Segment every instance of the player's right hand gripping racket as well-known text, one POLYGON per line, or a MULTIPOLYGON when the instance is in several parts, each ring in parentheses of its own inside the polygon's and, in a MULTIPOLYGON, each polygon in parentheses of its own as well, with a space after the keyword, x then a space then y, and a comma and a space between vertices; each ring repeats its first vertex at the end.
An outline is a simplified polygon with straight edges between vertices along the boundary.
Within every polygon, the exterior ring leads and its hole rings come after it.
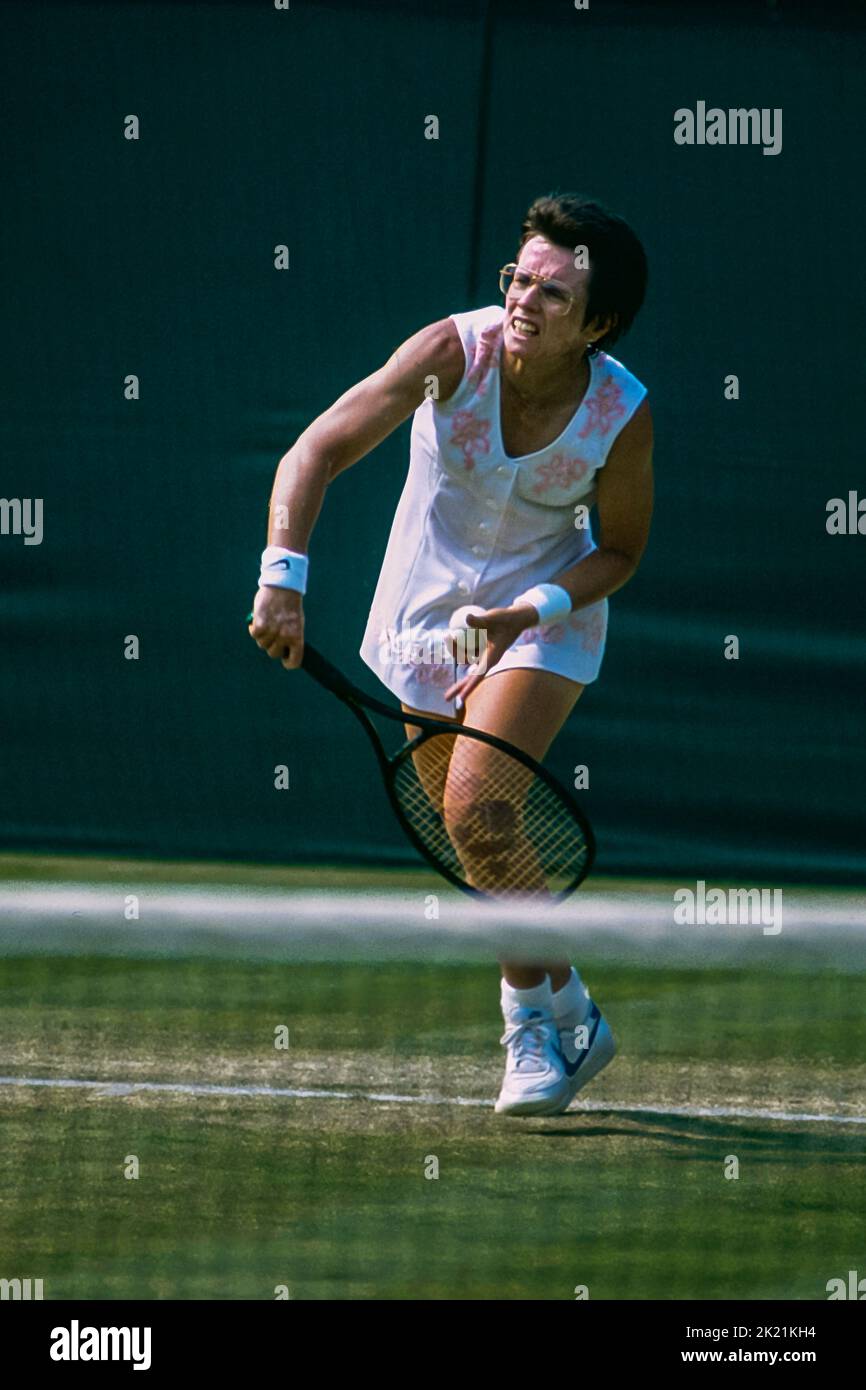
POLYGON ((465 892, 487 898, 562 900, 574 891, 590 871, 595 857, 595 839, 587 818, 568 791, 529 755, 498 737, 429 716, 408 715, 361 691, 306 641, 301 666, 314 679, 348 706, 363 726, 372 743, 393 810, 413 846, 447 880, 465 892), (389 755, 366 710, 401 726, 406 723, 421 730, 389 755))

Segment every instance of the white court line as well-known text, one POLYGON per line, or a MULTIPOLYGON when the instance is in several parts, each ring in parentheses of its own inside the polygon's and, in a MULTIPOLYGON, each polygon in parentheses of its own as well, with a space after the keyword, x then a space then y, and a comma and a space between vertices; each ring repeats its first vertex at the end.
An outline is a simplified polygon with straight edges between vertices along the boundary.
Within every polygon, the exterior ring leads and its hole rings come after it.
MULTIPOLYGON (((76 1089, 94 1090, 110 1097, 141 1093, 241 1097, 259 1096, 283 1099, 341 1099, 388 1104, 492 1108, 494 1101, 490 1099, 371 1092, 271 1087, 259 1085, 230 1085, 189 1083, 117 1082, 62 1078, 0 1077, 0 1087, 76 1089)), ((714 1118, 759 1119, 783 1122, 866 1125, 866 1116, 782 1111, 741 1107, 652 1106, 611 1102, 591 1102, 583 1101, 567 1113, 601 1112, 694 1118, 714 1118)), ((526 1116, 531 1119, 552 1117, 526 1116)))

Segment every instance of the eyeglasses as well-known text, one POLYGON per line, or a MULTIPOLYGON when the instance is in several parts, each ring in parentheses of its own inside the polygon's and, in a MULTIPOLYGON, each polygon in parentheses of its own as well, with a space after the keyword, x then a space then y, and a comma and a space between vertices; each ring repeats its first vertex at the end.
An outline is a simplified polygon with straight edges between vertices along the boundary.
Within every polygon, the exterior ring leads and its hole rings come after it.
POLYGON ((559 282, 545 278, 514 263, 510 263, 501 268, 499 275, 500 289, 505 296, 513 286, 519 294, 537 282, 545 306, 552 315, 563 315, 568 313, 573 303, 577 302, 577 297, 559 282))

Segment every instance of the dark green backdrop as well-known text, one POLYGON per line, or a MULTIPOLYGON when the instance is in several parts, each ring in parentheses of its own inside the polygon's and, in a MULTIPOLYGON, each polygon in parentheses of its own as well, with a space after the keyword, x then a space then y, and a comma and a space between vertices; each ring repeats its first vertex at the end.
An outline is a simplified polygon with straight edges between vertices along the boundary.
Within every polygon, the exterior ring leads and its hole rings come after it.
MULTIPOLYGON (((411 862, 352 717, 304 677, 267 662, 245 634, 275 465, 307 422, 426 321, 497 300, 496 268, 514 253, 520 218, 532 196, 558 185, 600 197, 633 221, 649 252, 652 290, 634 330, 615 351, 648 387, 656 420, 658 497, 652 540, 638 575, 613 601, 607 661, 549 756, 559 775, 588 762, 601 870, 846 881, 863 877, 865 536, 828 536, 827 499, 866 488, 863 448, 862 34, 850 6, 590 4, 350 6, 294 0, 286 13, 269 4, 3 5, 4 332, 1 496, 44 498, 44 543, 0 535, 3 754, 2 835, 7 846, 269 859, 411 862), (678 147, 673 140, 674 109, 707 105, 783 108, 783 153, 769 158, 757 147, 678 147), (273 270, 275 244, 290 245, 291 270, 273 270), (289 764, 291 791, 273 790, 276 763, 289 764), (723 399, 726 374, 740 376, 741 400, 723 399), (140 636, 141 660, 124 660, 125 635, 140 636), (141 400, 124 400, 124 377, 140 376, 141 400), (141 139, 123 139, 123 119, 140 116, 141 139), (740 660, 723 659, 724 637, 739 635, 740 660), (426 115, 440 117, 440 140, 424 139, 426 115)), ((408 458, 408 425, 332 487, 313 539, 308 635, 371 689, 377 685, 356 654, 408 458)))

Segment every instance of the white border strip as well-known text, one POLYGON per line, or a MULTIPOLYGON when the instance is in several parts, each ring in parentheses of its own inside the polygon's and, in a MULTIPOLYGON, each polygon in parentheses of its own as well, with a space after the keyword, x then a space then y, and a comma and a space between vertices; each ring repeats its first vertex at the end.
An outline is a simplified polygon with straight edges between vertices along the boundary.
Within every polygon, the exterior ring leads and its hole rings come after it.
POLYGON ((13 881, 0 882, 0 955, 95 953, 126 956, 238 956, 274 960, 493 959, 507 951, 516 959, 554 952, 632 961, 665 968, 675 964, 783 965, 790 960, 842 971, 866 971, 866 897, 852 892, 783 889, 782 931, 766 934, 761 924, 684 926, 673 922, 675 884, 649 885, 640 889, 581 889, 564 903, 550 907, 474 901, 444 884, 438 893, 428 888, 383 892, 326 889, 301 891, 212 886, 167 887, 131 881, 127 884, 100 885, 65 882, 48 885, 13 881), (138 919, 126 920, 128 896, 137 898, 138 919))

